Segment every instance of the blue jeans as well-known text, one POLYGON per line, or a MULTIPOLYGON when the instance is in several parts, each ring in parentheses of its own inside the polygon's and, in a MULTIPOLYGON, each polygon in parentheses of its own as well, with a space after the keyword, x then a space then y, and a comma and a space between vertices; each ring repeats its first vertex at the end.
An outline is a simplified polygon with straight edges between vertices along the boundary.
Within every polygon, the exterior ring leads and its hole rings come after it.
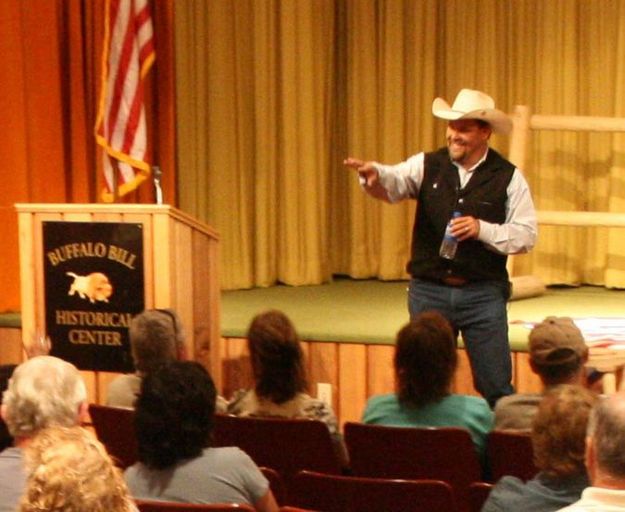
POLYGON ((456 332, 460 331, 470 360, 475 388, 482 394, 492 407, 500 397, 513 393, 511 356, 508 335, 507 311, 506 307, 508 296, 507 283, 496 281, 473 282, 461 287, 453 287, 416 278, 410 280, 408 292, 408 306, 411 317, 428 310, 437 310, 447 318, 456 332))

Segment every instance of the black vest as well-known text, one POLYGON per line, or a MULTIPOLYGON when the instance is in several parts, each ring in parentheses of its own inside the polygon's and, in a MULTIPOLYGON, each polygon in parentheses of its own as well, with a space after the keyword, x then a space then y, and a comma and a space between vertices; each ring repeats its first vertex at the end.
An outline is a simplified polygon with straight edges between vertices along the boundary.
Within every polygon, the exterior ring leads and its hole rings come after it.
POLYGON ((424 178, 420 189, 413 229, 411 259, 407 266, 407 271, 414 277, 437 280, 449 275, 462 276, 470 281, 493 280, 508 281, 506 266, 507 256, 489 250, 482 242, 474 239, 459 243, 455 259, 450 261, 440 257, 438 253, 446 226, 454 210, 491 223, 505 223, 507 194, 507 189, 515 169, 513 165, 492 149, 488 149, 487 159, 475 169, 465 187, 460 189, 458 171, 450 159, 447 148, 443 148, 425 155, 424 178))

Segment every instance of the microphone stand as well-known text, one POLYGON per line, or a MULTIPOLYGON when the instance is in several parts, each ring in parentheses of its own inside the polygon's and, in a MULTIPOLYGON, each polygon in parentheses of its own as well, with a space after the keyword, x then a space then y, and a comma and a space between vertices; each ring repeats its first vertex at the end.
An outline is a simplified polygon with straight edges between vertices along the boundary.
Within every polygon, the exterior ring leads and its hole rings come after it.
POLYGON ((153 180, 155 191, 156 200, 156 204, 161 205, 163 204, 163 195, 161 185, 161 179, 162 173, 159 166, 153 166, 152 168, 153 176, 153 180))

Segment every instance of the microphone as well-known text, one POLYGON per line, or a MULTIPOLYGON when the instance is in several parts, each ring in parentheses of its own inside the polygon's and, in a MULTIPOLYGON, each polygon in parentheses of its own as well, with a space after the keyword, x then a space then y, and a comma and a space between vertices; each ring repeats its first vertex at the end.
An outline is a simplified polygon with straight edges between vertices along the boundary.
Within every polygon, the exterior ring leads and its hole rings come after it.
POLYGON ((163 204, 163 197, 161 185, 161 179, 162 173, 159 166, 156 165, 152 167, 153 177, 154 189, 155 187, 156 204, 161 205, 163 204))

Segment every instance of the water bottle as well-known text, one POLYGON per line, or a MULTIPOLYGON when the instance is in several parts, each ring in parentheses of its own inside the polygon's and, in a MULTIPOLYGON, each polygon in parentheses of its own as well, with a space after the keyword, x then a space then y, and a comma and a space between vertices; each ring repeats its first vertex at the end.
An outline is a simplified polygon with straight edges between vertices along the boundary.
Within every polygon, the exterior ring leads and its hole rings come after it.
POLYGON ((439 251, 439 255, 443 258, 450 260, 454 260, 457 249, 458 243, 457 238, 453 236, 451 232, 451 228, 452 220, 456 218, 461 216, 461 212, 457 211, 453 211, 452 218, 447 225, 445 232, 439 251))

